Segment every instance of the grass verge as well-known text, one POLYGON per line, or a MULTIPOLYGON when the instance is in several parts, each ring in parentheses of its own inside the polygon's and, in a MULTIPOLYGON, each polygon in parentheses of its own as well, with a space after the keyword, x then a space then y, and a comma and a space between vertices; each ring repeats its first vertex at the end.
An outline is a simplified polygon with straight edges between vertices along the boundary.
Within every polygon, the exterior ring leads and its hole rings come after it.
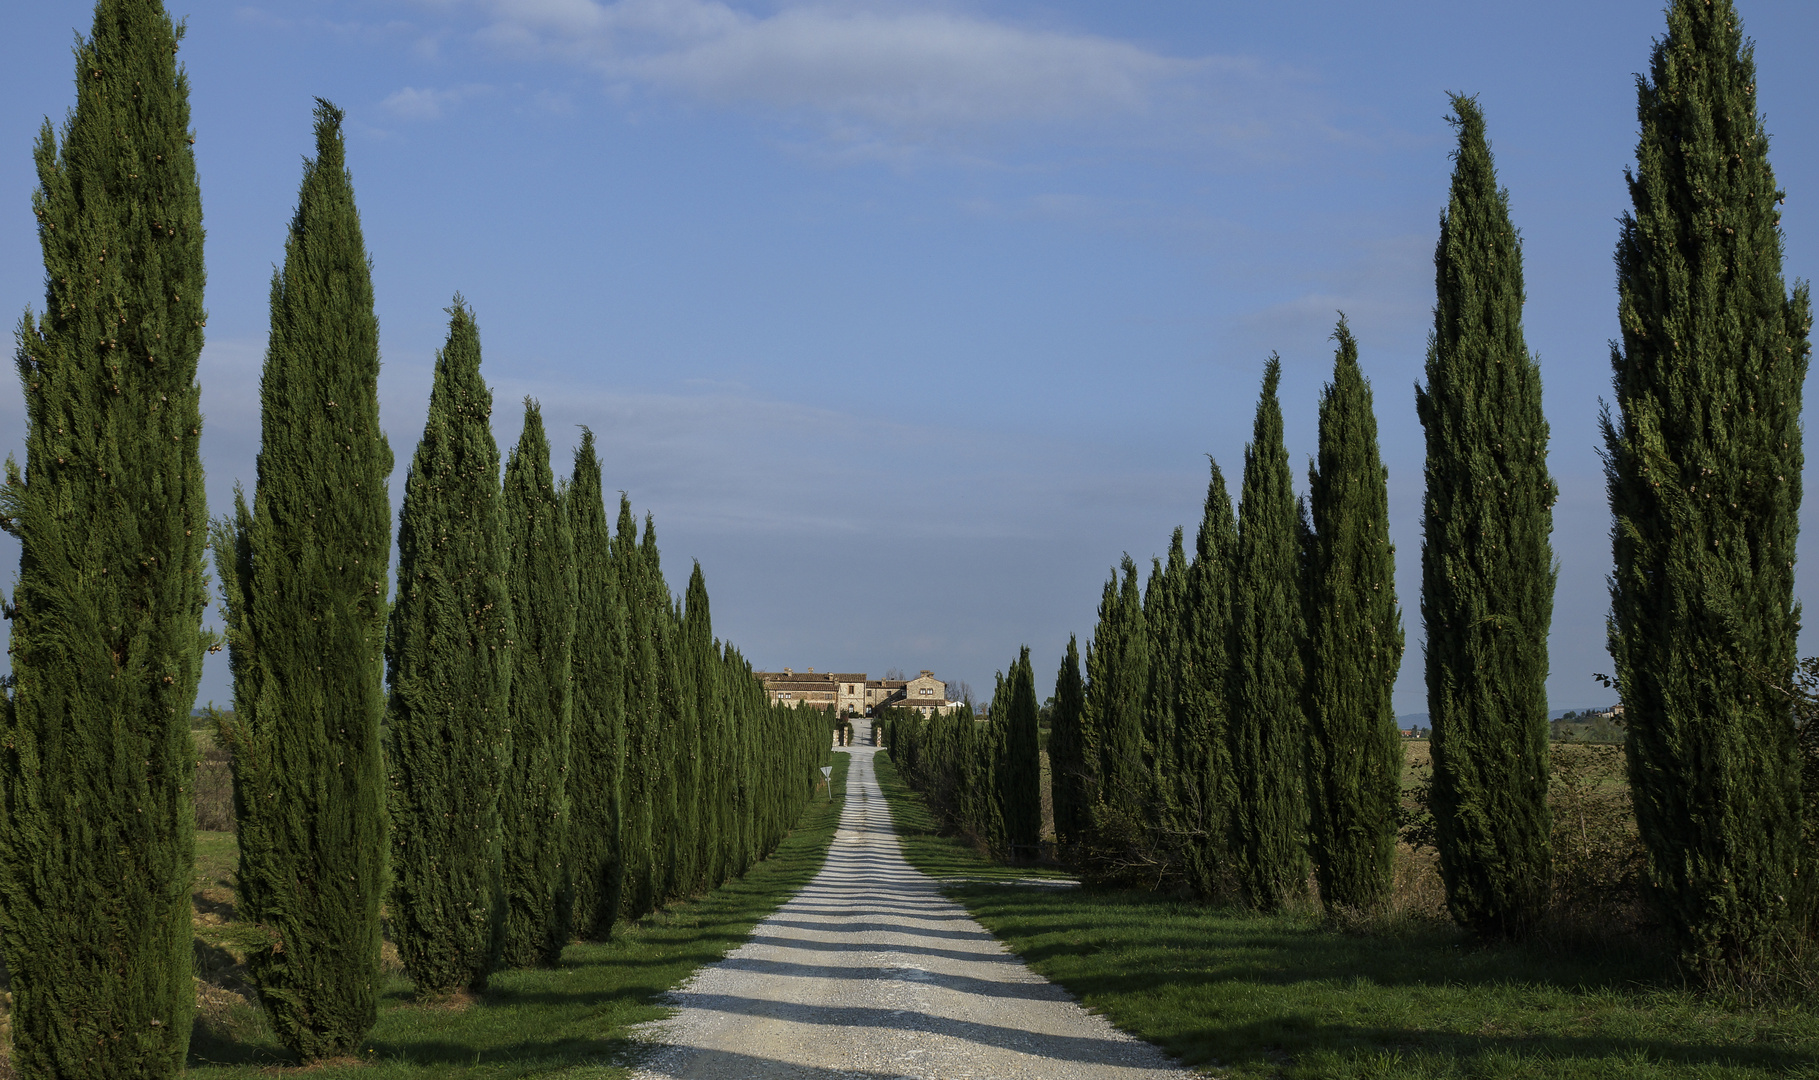
POLYGON ((911 793, 894 768, 887 751, 880 751, 873 759, 877 778, 886 793, 894 826, 907 859, 916 869, 937 879, 948 880, 1012 882, 1033 879, 1067 879, 1070 875, 1053 867, 1016 866, 998 862, 964 838, 942 833, 938 822, 921 796, 911 793))
MULTIPOLYGON (((323 1063, 309 1070, 310 1077, 358 1076, 366 1080, 399 1080, 557 1076, 568 1078, 625 1076, 629 1026, 669 1014, 657 999, 702 966, 716 961, 745 940, 753 926, 806 884, 821 867, 843 804, 849 754, 834 754, 833 798, 814 801, 777 851, 742 877, 708 894, 619 929, 610 943, 570 945, 558 969, 507 971, 495 975, 487 992, 461 1007, 415 1004, 410 985, 401 975, 389 978, 378 1021, 359 1060, 323 1063)), ((295 1064, 267 1032, 255 1006, 246 1005, 211 1025, 205 1015, 193 1041, 189 1074, 214 1080, 271 1075, 273 1065, 295 1064)), ((203 843, 198 845, 200 903, 210 890, 222 888, 221 842, 216 842, 205 859, 203 843)), ((199 930, 199 948, 231 949, 231 911, 217 929, 199 930)))
POLYGON ((1575 1078, 1697 1078, 1701 1080, 1819 1076, 1819 1021, 1809 1009, 1728 1010, 1679 987, 1661 957, 1638 950, 1481 945, 1442 922, 1392 936, 1340 933, 1311 911, 1270 916, 1143 893, 1016 887, 1011 882, 1028 874, 994 865, 961 843, 936 835, 927 810, 880 754, 876 766, 911 864, 935 877, 968 879, 948 893, 1032 967, 1120 1026, 1195 1065, 1233 1078, 1575 1078))

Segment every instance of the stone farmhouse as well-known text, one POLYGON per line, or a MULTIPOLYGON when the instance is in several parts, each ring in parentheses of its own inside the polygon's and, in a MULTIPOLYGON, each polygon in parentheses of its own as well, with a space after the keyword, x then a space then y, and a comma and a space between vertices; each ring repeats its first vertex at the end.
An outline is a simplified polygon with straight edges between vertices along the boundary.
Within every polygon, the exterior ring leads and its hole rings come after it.
POLYGON ((960 703, 949 702, 946 697, 946 684, 925 669, 914 679, 868 679, 865 673, 815 672, 812 667, 801 673, 785 667, 781 672, 756 672, 772 699, 796 707, 806 705, 820 710, 833 706, 841 715, 871 715, 880 707, 916 708, 928 717, 936 711, 959 707, 960 703))

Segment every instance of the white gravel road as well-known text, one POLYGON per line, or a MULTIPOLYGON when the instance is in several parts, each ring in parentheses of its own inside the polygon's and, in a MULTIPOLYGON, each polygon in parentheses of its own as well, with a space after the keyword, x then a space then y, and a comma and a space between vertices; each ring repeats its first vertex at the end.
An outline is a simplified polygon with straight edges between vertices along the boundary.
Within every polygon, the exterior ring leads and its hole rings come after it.
POLYGON ((832 1080, 842 1078, 1041 1080, 1183 1078, 1191 1075, 1153 1046, 1123 1034, 1030 970, 903 859, 872 765, 872 747, 853 747, 843 814, 824 868, 806 888, 755 929, 752 938, 721 962, 703 969, 672 995, 679 1014, 638 1030, 649 1047, 640 1060, 639 1080, 832 1080))

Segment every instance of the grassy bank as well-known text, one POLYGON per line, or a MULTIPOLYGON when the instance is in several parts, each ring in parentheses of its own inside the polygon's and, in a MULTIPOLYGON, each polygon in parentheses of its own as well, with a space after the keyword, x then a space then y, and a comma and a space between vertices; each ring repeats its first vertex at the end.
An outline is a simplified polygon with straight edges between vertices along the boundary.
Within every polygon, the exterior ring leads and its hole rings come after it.
POLYGON ((1659 951, 1628 946, 1556 948, 1480 945, 1441 921, 1405 921, 1396 935, 1349 934, 1330 928, 1313 911, 1269 916, 1137 893, 1025 888, 1007 883, 1018 872, 991 864, 968 846, 936 834, 931 816, 880 754, 877 769, 911 863, 936 877, 969 879, 949 893, 1034 968, 1128 1031, 1155 1042, 1193 1065, 1236 1078, 1700 1078, 1819 1077, 1819 1020, 1808 1010, 1756 1012, 1723 1009, 1680 988, 1659 951))
MULTIPOLYGON (((408 981, 392 967, 377 1024, 359 1061, 328 1063, 309 1071, 312 1077, 358 1076, 370 1080, 397 1078, 622 1077, 627 1027, 667 1014, 657 999, 701 966, 714 962, 745 939, 753 925, 808 882, 821 866, 843 802, 820 796, 776 852, 737 881, 617 931, 611 943, 570 945, 559 969, 503 972, 494 976, 488 992, 458 1006, 416 1004, 408 981)), ((196 906, 200 1017, 193 1043, 190 1072, 214 1080, 271 1075, 271 1066, 293 1063, 270 1036, 260 1013, 237 980, 237 944, 245 929, 234 921, 232 907, 233 836, 227 833, 199 833, 196 906)), ((835 754, 832 792, 842 797, 849 755, 835 754)))

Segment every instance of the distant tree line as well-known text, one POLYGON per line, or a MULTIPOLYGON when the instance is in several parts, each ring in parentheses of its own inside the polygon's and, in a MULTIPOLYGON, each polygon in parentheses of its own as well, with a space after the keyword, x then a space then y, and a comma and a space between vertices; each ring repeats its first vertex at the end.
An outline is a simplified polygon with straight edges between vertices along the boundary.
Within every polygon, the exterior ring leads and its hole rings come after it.
POLYGON ((522 435, 501 469, 474 315, 457 295, 398 524, 397 590, 387 590, 393 535, 386 485, 394 460, 377 418, 378 338, 370 273, 346 162, 340 109, 318 101, 315 141, 271 291, 256 486, 211 524, 203 497, 196 373, 204 323, 201 211, 177 27, 155 0, 98 0, 93 33, 77 48, 78 103, 58 139, 47 122, 36 151, 46 310, 23 319, 18 357, 28 420, 25 470, 8 461, 0 524, 22 542, 0 745, 0 937, 12 981, 12 1067, 23 1077, 165 1077, 183 1068, 195 1005, 190 912, 194 830, 190 720, 204 654, 221 646, 202 630, 209 546, 222 594, 235 701, 218 734, 231 753, 239 916, 263 935, 246 964, 277 1037, 306 1061, 353 1051, 377 1018, 383 904, 406 972, 427 999, 483 986, 500 967, 555 964, 571 939, 603 940, 615 924, 728 881, 774 850, 809 798, 830 743, 824 716, 775 705, 736 648, 715 639, 700 566, 680 599, 667 588, 649 515, 640 531, 625 496, 609 517, 593 435, 585 430, 569 476, 556 477, 537 403, 526 401, 522 435))
MULTIPOLYGON (((1713 982, 1760 977, 1816 906, 1813 806, 1819 806, 1819 730, 1810 668, 1796 687, 1793 568, 1803 454, 1799 415, 1812 326, 1806 285, 1788 290, 1782 272, 1777 188, 1756 103, 1754 58, 1731 0, 1676 0, 1637 93, 1640 134, 1617 251, 1621 338, 1611 349, 1615 405, 1602 419, 1614 555, 1610 649, 1617 664, 1631 793, 1656 898, 1689 972, 1713 982)), ((1332 375, 1319 404, 1319 454, 1298 499, 1282 439, 1278 358, 1268 360, 1235 514, 1216 462, 1191 557, 1179 529, 1144 581, 1127 555, 1105 585, 1083 666, 1071 640, 1049 709, 1053 814, 1058 847, 1088 881, 1187 892, 1275 909, 1314 885, 1329 909, 1371 908, 1391 885, 1402 752, 1389 697, 1404 650, 1371 394, 1341 315, 1332 375)), ((1525 937, 1542 919, 1552 876, 1546 683, 1555 571, 1550 539, 1557 489, 1549 475, 1539 365, 1524 342, 1521 246, 1476 99, 1453 96, 1454 170, 1436 245, 1434 325, 1415 409, 1426 434, 1421 597, 1433 769, 1427 798, 1449 910, 1459 923, 1489 937, 1525 937)), ((989 721, 898 722, 891 753, 956 826, 996 838, 1008 788, 984 783, 1007 758, 1008 716, 994 705, 989 721)))
POLYGON ((1042 828, 1041 764, 1039 710, 1027 646, 1011 666, 1009 675, 998 673, 994 695, 981 723, 970 700, 963 700, 962 707, 937 710, 925 718, 920 710, 896 707, 879 710, 884 744, 892 748, 892 759, 911 786, 926 793, 929 804, 946 827, 976 837, 998 855, 1018 861, 1039 857, 1042 828))

